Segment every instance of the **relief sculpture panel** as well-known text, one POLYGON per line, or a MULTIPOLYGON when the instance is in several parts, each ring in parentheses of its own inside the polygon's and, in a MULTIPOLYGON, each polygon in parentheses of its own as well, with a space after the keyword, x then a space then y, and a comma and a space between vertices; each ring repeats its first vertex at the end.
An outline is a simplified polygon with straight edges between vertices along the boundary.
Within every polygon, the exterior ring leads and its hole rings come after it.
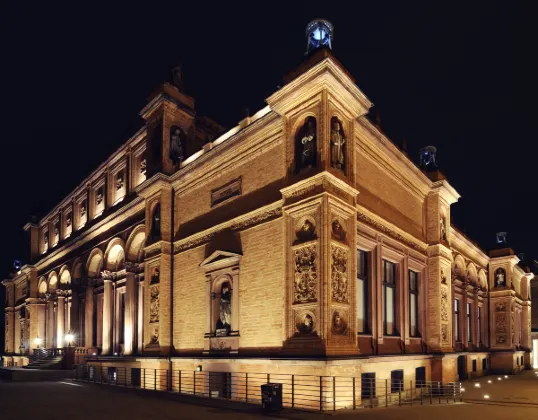
POLYGON ((336 246, 331 246, 332 263, 331 266, 331 278, 332 300, 341 303, 348 303, 348 275, 347 271, 348 259, 348 252, 346 249, 336 246))
POLYGON ((294 250, 294 256, 295 260, 294 265, 294 304, 313 302, 317 301, 317 277, 318 279, 316 264, 316 249, 315 245, 305 247, 294 250))
POLYGON ((445 286, 441 286, 441 321, 448 321, 448 288, 445 286))
POLYGON ((160 305, 159 298, 159 285, 155 285, 151 287, 150 292, 150 323, 159 322, 159 309, 160 305))

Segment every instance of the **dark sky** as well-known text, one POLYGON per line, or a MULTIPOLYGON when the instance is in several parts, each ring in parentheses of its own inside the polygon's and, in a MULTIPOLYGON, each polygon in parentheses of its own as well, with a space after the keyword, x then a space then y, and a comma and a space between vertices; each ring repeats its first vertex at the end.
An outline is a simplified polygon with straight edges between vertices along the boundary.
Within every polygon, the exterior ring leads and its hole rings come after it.
POLYGON ((335 25, 333 52, 356 78, 359 86, 380 110, 382 126, 397 145, 406 138, 410 154, 416 162, 420 148, 431 143, 438 147, 438 164, 462 197, 452 208, 452 222, 485 249, 491 247, 496 231, 507 231, 509 243, 518 253, 524 252, 526 257, 538 258, 538 242, 535 215, 537 158, 535 58, 537 37, 534 29, 538 11, 530 9, 531 1, 416 2, 412 1, 287 1, 261 2, 155 2, 124 2, 89 2, 86 8, 79 2, 4 2, 0 17, 1 56, 0 79, 2 143, 3 243, 0 268, 6 275, 14 258, 27 262, 28 240, 22 228, 32 214, 42 217, 141 126, 138 114, 150 92, 169 76, 169 70, 177 64, 183 65, 187 90, 195 97, 199 115, 209 115, 227 127, 233 127, 241 118, 241 109, 246 106, 253 112, 264 106, 264 99, 276 90, 284 74, 302 60, 306 45, 304 29, 309 20, 323 16, 335 25))

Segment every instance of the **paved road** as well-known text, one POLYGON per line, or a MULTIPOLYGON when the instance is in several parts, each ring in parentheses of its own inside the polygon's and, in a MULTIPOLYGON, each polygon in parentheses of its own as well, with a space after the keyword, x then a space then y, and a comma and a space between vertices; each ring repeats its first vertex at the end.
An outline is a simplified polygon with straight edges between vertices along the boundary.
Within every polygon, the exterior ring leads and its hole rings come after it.
MULTIPOLYGON (((293 412, 284 411, 280 416, 262 416, 257 408, 251 406, 235 405, 231 408, 218 408, 207 406, 206 400, 199 400, 199 404, 192 404, 149 395, 138 394, 133 390, 124 390, 110 387, 67 382, 42 382, 34 383, 0 382, 0 420, 40 419, 89 419, 93 420, 122 419, 191 419, 248 420, 262 417, 301 420, 319 419, 330 416, 315 413, 293 412)), ((535 404, 528 400, 525 405, 512 400, 501 402, 490 402, 486 404, 464 404, 415 407, 399 407, 368 409, 336 413, 335 417, 345 419, 349 418, 387 420, 455 420, 485 418, 489 420, 538 420, 538 378, 529 372, 528 377, 512 377, 504 382, 507 386, 503 388, 500 383, 494 385, 501 395, 519 395, 517 389, 525 390, 524 399, 529 395, 534 395, 535 404)), ((479 399, 483 388, 468 392, 477 394, 479 399)), ((490 391, 493 395, 497 395, 497 391, 490 391)))

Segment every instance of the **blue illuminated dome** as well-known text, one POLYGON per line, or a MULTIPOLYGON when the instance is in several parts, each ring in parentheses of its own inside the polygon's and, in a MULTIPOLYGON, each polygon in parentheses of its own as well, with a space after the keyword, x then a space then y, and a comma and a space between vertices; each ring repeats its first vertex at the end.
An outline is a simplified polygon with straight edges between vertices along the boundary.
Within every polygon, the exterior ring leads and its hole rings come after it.
POLYGON ((312 21, 308 24, 306 28, 307 44, 307 54, 317 49, 322 47, 326 47, 332 50, 333 25, 329 21, 321 19, 317 19, 312 21))

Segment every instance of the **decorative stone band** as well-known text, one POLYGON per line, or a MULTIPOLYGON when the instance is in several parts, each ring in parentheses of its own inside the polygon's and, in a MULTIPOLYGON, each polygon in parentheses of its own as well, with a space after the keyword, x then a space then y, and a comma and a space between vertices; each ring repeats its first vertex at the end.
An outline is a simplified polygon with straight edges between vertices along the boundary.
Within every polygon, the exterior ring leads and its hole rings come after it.
POLYGON ((65 290, 57 289, 56 291, 56 295, 60 297, 66 297, 71 296, 72 293, 71 290, 65 290))
POLYGON ((358 207, 357 210, 357 217, 359 221, 363 222, 377 230, 403 243, 408 246, 425 254, 427 249, 427 244, 415 238, 408 234, 398 232, 395 228, 390 227, 390 223, 384 223, 376 217, 372 215, 365 209, 358 207))
POLYGON ((174 253, 178 253, 198 246, 208 242, 219 232, 225 229, 229 229, 232 231, 240 231, 265 222, 278 218, 282 216, 282 205, 280 201, 264 207, 256 211, 251 212, 227 222, 222 223, 212 228, 178 241, 174 245, 174 253))
POLYGON ((126 263, 125 261, 125 271, 128 273, 132 273, 137 274, 141 272, 141 269, 138 263, 131 262, 127 261, 126 263))

